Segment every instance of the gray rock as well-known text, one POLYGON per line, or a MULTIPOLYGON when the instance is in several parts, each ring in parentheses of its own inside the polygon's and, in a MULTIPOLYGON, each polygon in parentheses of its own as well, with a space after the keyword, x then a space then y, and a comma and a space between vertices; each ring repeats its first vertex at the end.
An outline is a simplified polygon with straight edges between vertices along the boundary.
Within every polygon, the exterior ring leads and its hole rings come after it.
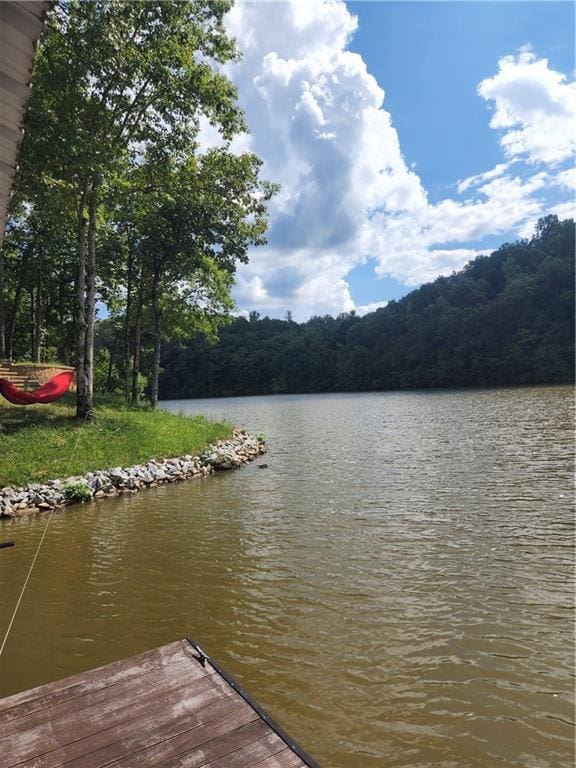
POLYGON ((96 499, 121 493, 134 493, 145 487, 156 487, 160 484, 207 476, 217 471, 241 466, 267 451, 263 441, 252 437, 242 430, 234 430, 232 440, 220 441, 198 456, 185 455, 167 459, 153 459, 144 464, 125 468, 118 467, 86 473, 83 477, 72 477, 47 481, 43 483, 31 483, 24 487, 15 489, 9 486, 0 488, 0 516, 16 516, 67 504, 63 491, 67 484, 84 484, 96 499))

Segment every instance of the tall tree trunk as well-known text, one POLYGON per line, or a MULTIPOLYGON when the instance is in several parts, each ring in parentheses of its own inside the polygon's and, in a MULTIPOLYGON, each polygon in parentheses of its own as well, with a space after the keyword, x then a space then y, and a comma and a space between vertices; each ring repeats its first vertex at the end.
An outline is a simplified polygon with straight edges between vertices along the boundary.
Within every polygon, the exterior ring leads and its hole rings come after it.
POLYGON ((132 242, 129 243, 126 286, 127 284, 126 306, 124 328, 124 385, 125 399, 128 400, 130 396, 130 380, 131 336, 132 292, 133 256, 132 242))
POLYGON ((116 352, 118 341, 121 331, 117 330, 114 336, 113 344, 109 354, 107 377, 105 387, 105 391, 109 393, 112 392, 112 380, 113 366, 114 356, 116 352))
POLYGON ((35 294, 34 287, 30 287, 28 291, 30 304, 29 325, 30 346, 29 349, 30 358, 33 359, 34 357, 35 345, 35 332, 36 328, 35 317, 35 294))
POLYGON ((66 326, 66 273, 63 268, 60 273, 58 289, 58 308, 59 330, 58 357, 59 361, 65 364, 69 363, 69 353, 66 326))
POLYGON ((41 363, 42 330, 42 291, 40 282, 40 278, 35 290, 34 301, 33 320, 34 324, 33 339, 32 360, 37 363, 41 363))
POLYGON ((96 189, 92 188, 88 203, 88 257, 86 267, 85 322, 85 334, 83 364, 83 387, 82 396, 77 398, 77 416, 86 420, 92 420, 94 416, 93 411, 93 371, 96 289, 96 223, 97 193, 96 189))
POLYGON ((7 343, 7 355, 8 359, 12 360, 14 355, 14 348, 18 315, 19 313, 24 279, 23 272, 20 272, 14 299, 7 343))
POLYGON ((134 332, 133 347, 132 377, 131 398, 132 404, 138 404, 140 395, 139 386, 140 363, 141 353, 142 320, 144 282, 142 269, 140 269, 138 287, 138 291, 134 332))
POLYGON ((7 355, 8 359, 12 360, 14 355, 14 346, 16 333, 17 323, 25 277, 28 271, 28 263, 32 248, 32 244, 28 243, 22 256, 14 299, 8 336, 7 343, 7 355))
POLYGON ((77 213, 77 232, 76 255, 77 259, 75 285, 75 321, 76 343, 76 379, 77 383, 76 414, 78 418, 85 418, 89 409, 89 400, 87 392, 87 384, 85 372, 86 322, 86 233, 87 220, 85 216, 86 202, 90 189, 87 185, 82 194, 77 213))
POLYGON ((5 303, 4 263, 4 260, 2 246, 0 246, 0 361, 6 357, 6 326, 5 303))
POLYGON ((156 409, 158 402, 158 390, 160 366, 161 342, 161 318, 160 295, 159 277, 158 270, 154 272, 152 284, 152 299, 153 327, 154 345, 152 369, 150 397, 152 407, 156 409))

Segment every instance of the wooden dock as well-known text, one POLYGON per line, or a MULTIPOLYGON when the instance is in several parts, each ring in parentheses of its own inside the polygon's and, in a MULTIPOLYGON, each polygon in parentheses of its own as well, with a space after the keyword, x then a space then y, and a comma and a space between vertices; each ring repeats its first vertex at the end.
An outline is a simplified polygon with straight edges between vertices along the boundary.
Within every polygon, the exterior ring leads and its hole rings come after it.
POLYGON ((318 768, 317 764, 271 719, 231 677, 192 640, 183 640, 143 654, 11 696, 0 701, 0 768, 55 768, 60 765, 69 768, 147 768, 151 766, 166 768, 302 768, 318 768))

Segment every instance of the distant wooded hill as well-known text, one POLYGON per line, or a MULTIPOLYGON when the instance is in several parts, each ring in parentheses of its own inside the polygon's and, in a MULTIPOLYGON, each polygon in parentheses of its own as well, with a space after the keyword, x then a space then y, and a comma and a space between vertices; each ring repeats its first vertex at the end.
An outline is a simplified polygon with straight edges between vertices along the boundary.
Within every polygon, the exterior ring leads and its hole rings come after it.
POLYGON ((316 317, 303 324, 251 315, 250 320, 239 318, 221 332, 220 342, 212 346, 202 338, 167 346, 162 360, 161 393, 162 398, 179 398, 284 393, 300 393, 564 382, 574 379, 574 220, 560 221, 553 215, 539 221, 535 238, 503 246, 489 256, 479 257, 451 277, 442 277, 362 318, 352 314, 316 317))

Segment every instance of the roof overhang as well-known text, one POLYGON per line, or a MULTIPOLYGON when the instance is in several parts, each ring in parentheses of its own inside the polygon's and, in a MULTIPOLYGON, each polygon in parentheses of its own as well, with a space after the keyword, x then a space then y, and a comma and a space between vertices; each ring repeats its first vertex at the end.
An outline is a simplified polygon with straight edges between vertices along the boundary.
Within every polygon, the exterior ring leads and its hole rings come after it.
POLYGON ((0 3, 0 247, 3 239, 11 190, 17 166, 18 154, 23 132, 23 125, 27 102, 30 94, 30 84, 36 44, 43 29, 47 10, 51 0, 5 0, 0 3))

